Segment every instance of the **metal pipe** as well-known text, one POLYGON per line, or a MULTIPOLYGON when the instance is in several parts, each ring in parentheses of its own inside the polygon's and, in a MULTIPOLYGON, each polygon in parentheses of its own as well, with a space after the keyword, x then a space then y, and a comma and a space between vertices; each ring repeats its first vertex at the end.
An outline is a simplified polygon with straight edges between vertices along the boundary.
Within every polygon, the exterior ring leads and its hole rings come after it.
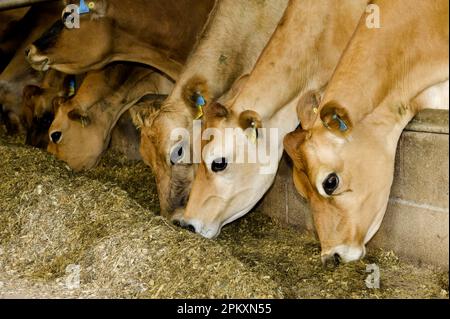
POLYGON ((57 1, 55 0, 0 0, 0 11, 8 10, 13 9, 24 7, 39 3, 54 1, 57 1))

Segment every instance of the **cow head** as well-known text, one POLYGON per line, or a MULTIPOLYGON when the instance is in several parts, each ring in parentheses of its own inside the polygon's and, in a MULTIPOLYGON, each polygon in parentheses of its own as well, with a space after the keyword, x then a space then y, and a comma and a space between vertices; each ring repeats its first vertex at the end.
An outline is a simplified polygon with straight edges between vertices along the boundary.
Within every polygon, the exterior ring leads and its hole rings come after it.
POLYGON ((47 150, 58 158, 66 162, 74 171, 79 171, 92 168, 96 165, 109 140, 105 142, 105 127, 108 127, 107 118, 95 116, 94 112, 80 112, 80 106, 76 104, 74 99, 65 101, 65 98, 55 98, 53 103, 55 118, 48 131, 50 141, 48 145, 47 150))
MULTIPOLYGON (((80 15, 80 28, 67 28, 67 21, 73 19, 72 15, 73 13, 64 11, 60 20, 56 21, 40 38, 32 43, 25 51, 27 59, 33 68, 39 71, 47 71, 50 67, 64 73, 77 74, 83 73, 90 69, 95 68, 96 64, 105 59, 111 50, 113 38, 112 33, 112 28, 113 22, 107 15, 107 1, 103 0, 95 0, 88 12, 80 15)), ((79 1, 68 1, 68 3, 79 3, 79 1)))
POLYGON ((161 99, 161 95, 153 95, 149 86, 150 79, 147 77, 142 83, 136 85, 133 90, 129 91, 125 87, 116 94, 108 98, 100 100, 90 107, 85 112, 86 107, 80 106, 75 98, 64 102, 64 98, 58 98, 54 99, 55 118, 49 130, 49 137, 50 141, 47 150, 58 158, 64 161, 74 170, 78 171, 90 169, 96 165, 100 159, 102 154, 109 145, 112 131, 120 117, 134 105, 139 102, 147 102, 161 99), (148 91, 142 90, 142 87, 147 87, 148 91))
POLYGON ((191 158, 192 150, 192 128, 194 119, 201 119, 201 113, 205 105, 199 105, 199 98, 206 103, 210 100, 206 79, 194 76, 183 85, 175 89, 173 93, 163 104, 160 108, 145 108, 132 112, 134 121, 141 131, 141 144, 140 148, 141 156, 146 164, 150 166, 155 175, 160 204, 160 210, 162 215, 169 218, 177 218, 181 216, 187 202, 196 167, 191 158), (190 133, 185 135, 172 134, 181 128, 190 133), (172 98, 177 95, 181 98, 172 98), (181 93, 176 90, 180 89, 181 93))
POLYGON ((243 216, 253 208, 271 186, 275 177, 282 151, 282 139, 287 132, 296 126, 297 119, 290 114, 295 112, 292 102, 269 119, 264 120, 257 111, 249 110, 242 110, 230 109, 219 103, 213 103, 207 108, 205 128, 203 136, 202 162, 199 167, 196 174, 186 209, 180 222, 182 226, 186 227, 207 238, 214 238, 218 236, 223 226, 243 216))
POLYGON ((308 97, 302 100, 298 107, 298 113, 302 127, 287 135, 284 140, 285 149, 293 161, 293 177, 296 188, 301 195, 309 201, 322 249, 322 260, 324 264, 339 261, 348 262, 360 259, 365 256, 365 245, 374 235, 379 228, 387 207, 393 175, 396 145, 403 126, 396 125, 400 111, 377 110, 355 123, 344 106, 332 101, 326 103, 320 108, 315 92, 310 92, 308 97))

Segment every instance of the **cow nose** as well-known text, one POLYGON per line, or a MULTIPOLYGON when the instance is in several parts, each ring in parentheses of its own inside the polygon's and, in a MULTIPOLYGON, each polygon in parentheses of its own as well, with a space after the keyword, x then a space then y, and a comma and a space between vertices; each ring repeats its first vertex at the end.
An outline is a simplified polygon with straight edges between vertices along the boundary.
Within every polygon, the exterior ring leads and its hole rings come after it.
POLYGON ((33 54, 37 52, 37 48, 32 44, 30 45, 25 49, 25 53, 26 57, 28 57, 33 54))
POLYGON ((52 142, 56 144, 60 142, 62 135, 62 133, 58 131, 51 133, 50 137, 52 141, 52 142))
POLYGON ((172 224, 176 226, 177 227, 182 227, 181 224, 180 220, 176 219, 175 218, 172 222, 172 224))
POLYGON ((333 269, 340 265, 341 259, 340 255, 337 253, 333 253, 335 254, 331 254, 323 256, 322 257, 322 264, 324 268, 329 269, 333 269))

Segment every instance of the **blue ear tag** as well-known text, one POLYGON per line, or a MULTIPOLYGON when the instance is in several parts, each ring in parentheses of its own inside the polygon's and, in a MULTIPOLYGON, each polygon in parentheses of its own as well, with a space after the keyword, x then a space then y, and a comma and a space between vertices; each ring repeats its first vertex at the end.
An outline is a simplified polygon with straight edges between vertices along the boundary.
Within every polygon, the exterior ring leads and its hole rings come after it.
POLYGON ((75 78, 71 78, 69 81, 69 92, 68 96, 71 97, 76 94, 75 93, 76 85, 75 78))
POLYGON ((89 10, 90 12, 88 5, 87 7, 84 0, 80 0, 80 6, 79 4, 78 14, 82 14, 89 13, 89 10))
POLYGON ((206 102, 203 96, 198 92, 197 91, 195 98, 196 107, 198 108, 198 112, 196 117, 195 119, 197 120, 203 117, 204 113, 203 112, 203 106, 207 105, 206 104, 206 102))
POLYGON ((339 123, 339 130, 342 132, 346 132, 348 129, 348 127, 346 123, 336 114, 334 114, 332 118, 339 123))

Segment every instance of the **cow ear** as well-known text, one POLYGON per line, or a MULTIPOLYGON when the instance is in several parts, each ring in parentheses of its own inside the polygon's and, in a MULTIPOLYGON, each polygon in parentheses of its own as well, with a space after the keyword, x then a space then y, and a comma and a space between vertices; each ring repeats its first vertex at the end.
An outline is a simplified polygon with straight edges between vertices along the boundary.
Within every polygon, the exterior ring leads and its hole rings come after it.
POLYGON ((203 77, 195 76, 188 80, 182 89, 182 97, 184 102, 191 107, 195 119, 201 119, 204 115, 204 108, 210 100, 210 98, 207 81, 203 77))
POLYGON ((145 126, 151 126, 152 120, 156 115, 160 109, 163 102, 166 96, 161 96, 157 97, 152 95, 153 96, 147 96, 142 99, 139 102, 129 109, 133 124, 135 125, 137 129, 141 129, 145 126))
POLYGON ((294 164, 301 164, 300 147, 302 143, 306 140, 309 134, 308 131, 306 131, 300 128, 298 128, 298 129, 294 131, 287 134, 284 138, 283 142, 284 148, 286 152, 290 157, 293 160, 294 164))
POLYGON ((320 115, 323 125, 334 133, 339 135, 343 135, 347 134, 351 131, 352 127, 352 123, 346 109, 335 102, 330 102, 323 106, 320 112, 320 115))
POLYGON ((289 156, 292 160, 294 166, 293 173, 294 177, 293 179, 297 190, 303 198, 307 199, 309 194, 312 190, 311 185, 307 176, 304 172, 305 168, 302 155, 300 149, 301 145, 308 137, 310 133, 300 128, 286 135, 283 142, 285 151, 289 156))
POLYGON ((242 112, 239 117, 239 126, 244 130, 246 135, 251 142, 255 144, 259 136, 258 129, 262 128, 262 121, 260 116, 257 112, 249 110, 245 110, 247 111, 242 112))
POLYGON ((80 113, 79 110, 75 109, 73 110, 71 110, 68 114, 68 118, 73 121, 75 121, 81 124, 83 128, 91 124, 91 120, 89 116, 80 113))
POLYGON ((221 104, 217 102, 208 105, 205 110, 205 115, 207 119, 218 118, 224 118, 228 117, 229 113, 229 111, 226 107, 221 104))
POLYGON ((295 187, 300 195, 305 199, 309 199, 311 194, 314 192, 310 181, 308 177, 304 171, 296 168, 294 168, 293 173, 294 174, 293 179, 295 187))
POLYGON ((318 115, 319 106, 321 101, 322 95, 322 90, 311 90, 302 96, 297 106, 297 113, 301 126, 305 131, 311 129, 318 115))
POLYGON ((66 100, 66 98, 57 96, 59 97, 55 97, 52 101, 53 112, 56 116, 56 114, 59 108, 66 100))
POLYGON ((129 110, 131 117, 132 121, 136 128, 140 130, 145 124, 145 119, 149 116, 148 112, 148 108, 144 105, 140 104, 136 104, 136 105, 130 108, 129 110))

